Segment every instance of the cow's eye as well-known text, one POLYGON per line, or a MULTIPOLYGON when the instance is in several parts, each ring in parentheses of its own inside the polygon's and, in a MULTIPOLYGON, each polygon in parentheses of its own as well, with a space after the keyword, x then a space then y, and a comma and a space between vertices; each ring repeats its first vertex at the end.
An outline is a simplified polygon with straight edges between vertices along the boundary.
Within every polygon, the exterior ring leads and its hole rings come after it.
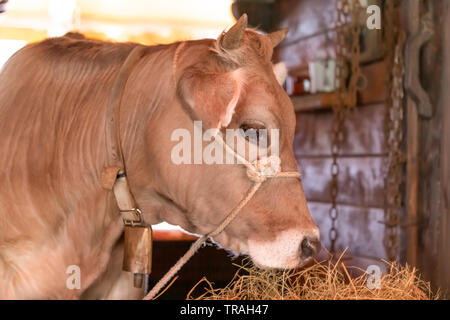
POLYGON ((240 125, 240 128, 246 140, 252 143, 263 144, 268 145, 268 131, 264 123, 257 121, 246 121, 240 125))

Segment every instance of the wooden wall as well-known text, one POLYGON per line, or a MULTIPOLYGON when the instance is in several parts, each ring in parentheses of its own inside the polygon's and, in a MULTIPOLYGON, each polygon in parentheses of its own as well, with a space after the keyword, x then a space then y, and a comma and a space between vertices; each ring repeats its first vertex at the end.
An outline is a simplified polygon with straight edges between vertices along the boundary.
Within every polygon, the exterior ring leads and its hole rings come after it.
MULTIPOLYGON (((243 265, 245 257, 232 258, 230 254, 225 250, 219 249, 214 245, 210 244, 200 249, 183 267, 177 274, 178 277, 172 285, 163 293, 159 299, 175 299, 179 300, 186 299, 187 295, 202 278, 205 277, 214 284, 214 288, 224 288, 232 279, 238 269, 236 265, 243 265)), ((192 240, 186 240, 178 241, 174 240, 166 241, 160 240, 153 243, 153 262, 152 273, 150 276, 150 287, 151 289, 177 261, 189 249, 193 242, 192 240)), ((204 293, 206 288, 208 288, 207 284, 203 282, 193 292, 191 297, 197 297, 204 293)))
POLYGON ((442 70, 446 70, 442 75, 441 82, 441 106, 444 110, 443 115, 443 128, 441 142, 441 175, 443 181, 441 187, 441 210, 442 217, 440 247, 441 248, 440 261, 437 262, 440 267, 439 273, 440 275, 439 283, 442 288, 447 290, 447 297, 449 297, 450 285, 450 90, 447 89, 450 88, 450 2, 446 6, 441 12, 436 11, 437 16, 443 14, 445 21, 442 22, 442 32, 444 40, 443 49, 444 62, 442 70))
POLYGON ((422 83, 432 102, 434 113, 432 119, 419 119, 419 188, 418 209, 419 221, 418 264, 425 277, 438 287, 447 292, 447 297, 450 298, 450 163, 450 26, 450 1, 444 0, 430 0, 423 2, 424 10, 431 10, 433 14, 434 27, 435 33, 429 43, 424 47, 421 59, 421 77, 422 83))
MULTIPOLYGON (((412 244, 406 242, 409 228, 417 228, 417 250, 414 261, 427 280, 431 280, 434 286, 450 293, 450 103, 450 0, 404 0, 402 4, 402 15, 408 14, 405 9, 410 1, 419 1, 422 12, 432 10, 435 34, 421 52, 420 78, 423 86, 430 97, 434 110, 434 116, 430 119, 420 119, 418 123, 418 194, 417 199, 418 221, 409 221, 404 207, 401 219, 402 226, 399 230, 401 237, 400 260, 404 262, 408 256, 407 248, 412 244)), ((340 192, 338 198, 340 213, 337 224, 340 232, 338 249, 347 248, 354 255, 385 259, 386 255, 382 241, 385 229, 382 223, 384 212, 384 178, 387 169, 386 162, 387 151, 383 145, 386 86, 382 51, 380 47, 377 55, 363 53, 361 68, 369 80, 367 89, 359 95, 357 113, 347 121, 345 130, 346 142, 339 160, 341 168, 339 178, 340 192)), ((292 77, 307 74, 307 63, 334 57, 334 27, 335 15, 334 0, 279 0, 279 19, 278 28, 289 27, 288 37, 277 50, 277 60, 285 61, 292 77)), ((328 234, 331 222, 328 213, 330 206, 331 160, 331 134, 332 110, 315 107, 313 111, 297 111, 297 126, 294 144, 294 149, 303 178, 304 187, 311 212, 320 229, 324 246, 330 246, 328 234)), ((291 97, 296 110, 301 110, 301 97, 291 97)), ((409 124, 405 113, 405 139, 409 124)), ((410 136, 404 144, 413 143, 410 136)), ((371 31, 363 29, 364 34, 369 35, 371 31)), ((411 180, 405 175, 405 182, 411 180)))
MULTIPOLYGON (((435 4, 433 8, 436 33, 422 54, 422 81, 431 98, 436 113, 431 120, 420 120, 419 206, 419 242, 417 258, 417 265, 427 280, 431 280, 434 286, 447 291, 450 287, 450 85, 450 0, 429 0, 435 4)), ((387 258, 382 241, 385 229, 382 223, 384 214, 384 177, 386 173, 386 151, 384 145, 384 122, 386 89, 384 65, 379 55, 365 55, 361 67, 369 81, 367 89, 360 94, 357 112, 346 122, 345 131, 346 140, 339 161, 341 169, 339 177, 340 192, 338 198, 340 213, 337 225, 339 230, 338 249, 349 248, 350 254, 366 258, 366 264, 374 263, 376 258, 387 258)), ((294 146, 310 210, 321 231, 323 245, 329 246, 328 232, 330 227, 328 213, 330 206, 331 133, 332 113, 331 109, 319 109, 314 111, 297 112, 297 124, 294 146)), ((276 53, 278 60, 286 61, 291 76, 304 75, 308 62, 333 57, 334 21, 334 0, 280 0, 279 27, 289 27, 289 34, 276 53)), ((180 273, 180 277, 162 298, 184 298, 189 290, 204 276, 215 282, 216 287, 222 287, 227 284, 236 270, 226 252, 212 247, 208 247, 199 251, 180 273)), ((191 241, 156 241, 152 284, 190 247, 191 241)), ((407 242, 403 242, 400 258, 404 261, 407 242)), ((299 103, 299 98, 293 97, 294 105, 299 103)), ((402 227, 401 234, 406 230, 402 227)))
MULTIPOLYGON (((339 215, 337 222, 339 234, 337 249, 341 250, 347 247, 353 255, 364 256, 372 258, 385 258, 386 254, 382 243, 384 234, 383 215, 384 195, 384 177, 386 169, 386 151, 383 144, 384 138, 383 130, 385 109, 384 102, 386 94, 384 65, 377 55, 368 56, 363 52, 362 70, 369 80, 367 89, 360 94, 357 112, 345 123, 345 143, 338 161, 340 166, 338 203, 339 215)), ((312 111, 297 112, 297 126, 294 144, 295 154, 297 158, 309 207, 314 219, 320 228, 323 245, 329 247, 329 231, 331 222, 328 213, 331 205, 330 200, 331 168, 331 128, 333 115, 330 108, 312 111)), ((287 38, 277 50, 277 59, 286 62, 292 77, 306 73, 308 63, 334 57, 334 46, 336 13, 333 0, 280 0, 279 28, 284 27, 290 28, 287 38)), ((294 107, 302 109, 295 104, 301 103, 301 98, 293 97, 294 107)), ((379 32, 366 30, 363 32, 379 32)))

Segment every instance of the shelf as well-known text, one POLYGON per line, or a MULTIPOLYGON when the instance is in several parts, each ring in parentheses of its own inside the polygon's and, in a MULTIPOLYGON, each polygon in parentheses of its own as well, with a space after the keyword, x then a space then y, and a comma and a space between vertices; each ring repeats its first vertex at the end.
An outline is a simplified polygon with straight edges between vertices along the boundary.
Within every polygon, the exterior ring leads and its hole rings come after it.
POLYGON ((290 97, 293 104, 295 112, 314 111, 314 110, 327 109, 331 108, 332 105, 335 98, 335 93, 321 93, 317 94, 313 94, 298 96, 292 96, 290 97))

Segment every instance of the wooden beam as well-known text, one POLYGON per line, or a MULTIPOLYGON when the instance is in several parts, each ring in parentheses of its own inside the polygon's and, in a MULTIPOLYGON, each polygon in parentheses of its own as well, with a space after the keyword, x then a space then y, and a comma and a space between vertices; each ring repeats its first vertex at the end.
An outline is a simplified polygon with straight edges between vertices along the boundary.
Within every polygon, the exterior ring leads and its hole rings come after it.
MULTIPOLYGON (((337 220, 337 227, 339 234, 336 244, 336 250, 341 251, 348 247, 348 252, 354 255, 362 255, 380 258, 383 259, 387 257, 383 246, 384 226, 381 222, 383 219, 384 213, 383 209, 338 204, 339 216, 337 220)), ((322 245, 325 249, 330 247, 329 231, 331 226, 331 220, 329 217, 329 213, 331 205, 330 203, 311 201, 307 198, 310 211, 313 218, 320 231, 322 245)))
POLYGON ((409 96, 406 103, 407 105, 406 126, 407 124, 406 141, 406 185, 405 204, 408 226, 406 229, 406 261, 411 265, 415 266, 417 262, 418 220, 418 197, 419 175, 419 137, 420 127, 419 118, 415 104, 409 96))
MULTIPOLYGON (((285 62, 290 69, 294 68, 307 67, 309 62, 333 58, 335 57, 335 38, 336 16, 335 4, 333 0, 279 0, 277 4, 280 19, 277 24, 277 28, 288 28, 289 32, 285 40, 277 48, 276 53, 277 59, 285 62)), ((369 30, 362 28, 363 33, 360 60, 361 63, 367 63, 377 60, 381 57, 383 52, 382 47, 381 30, 369 30)), ((360 16, 362 26, 365 26, 368 15, 363 9, 360 16)), ((376 5, 381 6, 381 0, 366 0, 367 5, 376 5)))
MULTIPOLYGON (((383 164, 386 163, 386 158, 380 157, 366 156, 368 157, 353 157, 339 158, 338 160, 340 171, 338 178, 338 184, 340 188, 337 199, 338 204, 342 204, 363 207, 368 207, 384 209, 384 168, 383 164)), ((332 163, 332 157, 326 157, 324 158, 299 158, 298 163, 302 177, 302 184, 307 201, 328 202, 332 202, 330 197, 332 180, 330 170, 332 163)))
MULTIPOLYGON (((406 218, 409 225, 405 232, 406 244, 406 262, 413 266, 417 265, 418 225, 417 227, 418 217, 418 197, 419 175, 419 136, 420 128, 419 117, 416 104, 410 95, 407 95, 406 100, 406 183, 405 202, 406 218)), ((419 27, 420 15, 419 0, 411 0, 404 3, 404 12, 406 28, 410 37, 418 33, 419 27)), ((409 72, 418 72, 421 70, 410 70, 406 69, 407 77, 409 72)))
POLYGON ((386 67, 384 61, 378 61, 367 65, 361 66, 361 70, 367 81, 367 85, 365 89, 364 89, 358 93, 358 105, 366 105, 378 103, 383 103, 386 101, 388 94, 386 83, 386 67))
POLYGON ((291 100, 294 106, 294 110, 297 112, 313 111, 316 110, 331 108, 332 105, 336 98, 335 93, 320 93, 316 94, 311 94, 299 96, 291 96, 291 100))
POLYGON ((441 93, 440 104, 444 111, 442 127, 443 128, 441 144, 441 156, 440 160, 441 172, 441 196, 440 205, 441 219, 440 232, 441 236, 440 241, 442 245, 439 256, 439 262, 440 286, 443 290, 447 289, 450 298, 450 208, 450 107, 450 90, 448 90, 450 83, 450 6, 448 3, 444 15, 444 26, 443 31, 444 35, 443 54, 444 60, 442 70, 446 70, 442 73, 441 86, 441 93))
MULTIPOLYGON (((346 132, 346 138, 342 144, 340 156, 362 156, 360 155, 373 156, 386 155, 384 127, 385 123, 385 107, 383 103, 370 105, 358 107, 357 112, 352 113, 344 124, 344 132, 346 132)), ((324 112, 296 113, 296 130, 293 144, 296 156, 299 160, 305 157, 331 157, 332 139, 330 132, 333 122, 333 114, 331 110, 324 112)))
MULTIPOLYGON (((387 90, 385 82, 385 74, 386 70, 384 60, 366 65, 361 67, 362 71, 367 80, 367 85, 365 89, 358 93, 358 105, 367 105, 385 101, 387 94, 387 90)), ((335 93, 321 93, 297 96, 291 96, 295 112, 307 112, 311 111, 331 108, 336 98, 335 93)))

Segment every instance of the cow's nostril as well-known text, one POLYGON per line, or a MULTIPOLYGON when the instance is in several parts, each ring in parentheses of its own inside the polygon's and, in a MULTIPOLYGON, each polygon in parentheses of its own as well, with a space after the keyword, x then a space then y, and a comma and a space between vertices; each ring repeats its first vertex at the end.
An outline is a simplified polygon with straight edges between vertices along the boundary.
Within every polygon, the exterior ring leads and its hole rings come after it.
POLYGON ((301 245, 301 257, 305 259, 310 258, 316 255, 320 249, 321 248, 320 241, 315 238, 310 238, 306 237, 302 240, 301 245))

